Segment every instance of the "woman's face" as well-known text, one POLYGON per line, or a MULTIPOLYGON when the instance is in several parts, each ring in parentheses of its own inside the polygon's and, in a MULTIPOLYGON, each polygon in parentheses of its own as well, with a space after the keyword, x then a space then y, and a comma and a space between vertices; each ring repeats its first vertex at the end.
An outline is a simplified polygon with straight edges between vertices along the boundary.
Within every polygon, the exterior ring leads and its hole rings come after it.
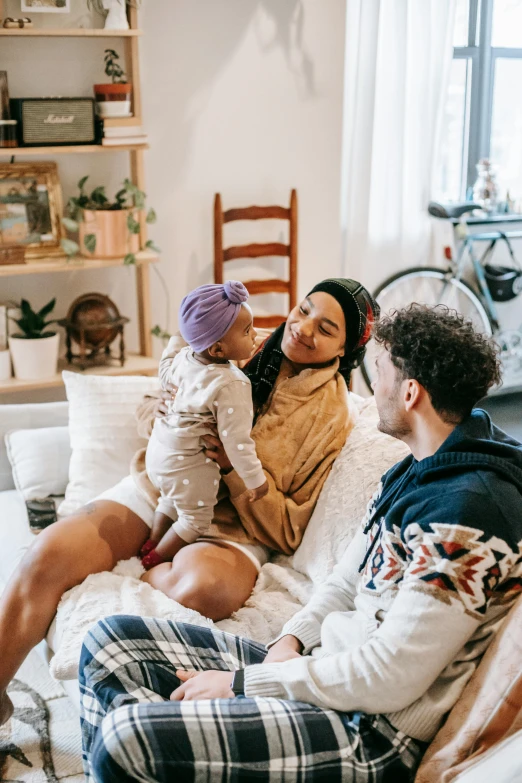
POLYGON ((324 292, 315 292, 304 299, 301 303, 292 310, 287 320, 282 341, 282 350, 287 359, 297 365, 311 365, 326 364, 333 361, 336 357, 344 355, 346 340, 346 327, 344 314, 340 305, 334 297, 324 292))

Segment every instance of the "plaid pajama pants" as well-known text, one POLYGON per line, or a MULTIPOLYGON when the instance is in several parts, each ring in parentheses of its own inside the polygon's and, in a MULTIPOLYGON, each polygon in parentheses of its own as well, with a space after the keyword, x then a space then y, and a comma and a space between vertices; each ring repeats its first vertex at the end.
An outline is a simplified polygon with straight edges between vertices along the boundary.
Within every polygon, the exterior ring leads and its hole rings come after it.
POLYGON ((81 717, 86 780, 107 783, 133 781, 191 783, 254 781, 297 783, 326 782, 367 783, 405 783, 412 780, 426 746, 395 729, 384 717, 359 713, 341 713, 304 703, 270 698, 243 698, 178 702, 167 701, 179 682, 175 674, 176 668, 232 670, 263 661, 267 650, 260 644, 216 630, 150 618, 115 616, 100 621, 85 637, 80 665, 81 717))

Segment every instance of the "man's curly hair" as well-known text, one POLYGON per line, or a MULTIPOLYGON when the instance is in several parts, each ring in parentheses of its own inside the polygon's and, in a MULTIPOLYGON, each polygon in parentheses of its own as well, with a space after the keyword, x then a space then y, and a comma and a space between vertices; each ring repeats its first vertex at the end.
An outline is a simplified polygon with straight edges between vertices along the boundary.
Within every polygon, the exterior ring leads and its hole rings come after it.
POLYGON ((415 303, 405 308, 394 311, 377 322, 374 328, 374 339, 389 351, 393 363, 399 371, 402 380, 409 378, 417 380, 427 391, 436 412, 448 423, 457 423, 470 413, 474 405, 485 396, 490 388, 501 381, 499 350, 493 339, 476 331, 471 321, 445 306, 431 307, 415 303))

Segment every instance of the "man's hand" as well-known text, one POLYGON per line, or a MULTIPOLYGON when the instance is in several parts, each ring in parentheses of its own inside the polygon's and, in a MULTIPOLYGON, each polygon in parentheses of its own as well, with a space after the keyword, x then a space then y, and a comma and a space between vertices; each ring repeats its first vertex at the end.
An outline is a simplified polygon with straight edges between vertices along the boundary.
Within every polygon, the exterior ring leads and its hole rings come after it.
POLYGON ((222 472, 226 473, 231 471, 233 467, 226 453, 223 445, 221 441, 217 436, 209 435, 204 435, 203 440, 206 447, 204 451, 206 456, 216 462, 222 472))
POLYGON ((175 674, 183 683, 171 693, 170 700, 174 701, 191 700, 221 699, 234 698, 234 694, 230 687, 233 676, 233 671, 210 670, 206 671, 187 671, 178 669, 175 674))
POLYGON ((172 401, 175 397, 177 392, 177 387, 173 386, 169 384, 166 391, 161 389, 160 396, 157 400, 154 410, 154 416, 157 418, 161 418, 168 413, 168 402, 172 401))
POLYGON ((269 486, 267 480, 260 486, 253 489, 249 490, 249 502, 255 502, 266 496, 269 490, 269 486))
POLYGON ((264 664, 269 663, 274 663, 283 662, 294 658, 301 657, 301 654, 303 647, 302 643, 294 636, 290 635, 286 635, 280 639, 277 643, 272 646, 269 651, 263 662, 264 664))

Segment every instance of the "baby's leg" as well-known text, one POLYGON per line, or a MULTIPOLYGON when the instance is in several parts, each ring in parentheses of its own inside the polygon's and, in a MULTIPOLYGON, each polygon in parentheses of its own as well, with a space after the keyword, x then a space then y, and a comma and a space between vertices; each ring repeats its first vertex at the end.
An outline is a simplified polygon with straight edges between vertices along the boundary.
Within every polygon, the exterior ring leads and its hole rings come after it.
POLYGON ((149 540, 156 545, 160 542, 171 527, 174 521, 172 517, 158 510, 156 510, 154 517, 149 540))
POLYGON ((183 546, 194 542, 207 531, 212 520, 219 484, 219 469, 215 463, 207 459, 202 451, 194 455, 186 456, 184 460, 177 462, 183 464, 183 468, 179 467, 174 477, 171 473, 172 484, 166 493, 166 482, 162 481, 162 495, 157 509, 171 513, 166 504, 172 504, 177 514, 176 526, 170 528, 155 548, 146 555, 142 562, 147 569, 161 562, 171 560, 183 546))

